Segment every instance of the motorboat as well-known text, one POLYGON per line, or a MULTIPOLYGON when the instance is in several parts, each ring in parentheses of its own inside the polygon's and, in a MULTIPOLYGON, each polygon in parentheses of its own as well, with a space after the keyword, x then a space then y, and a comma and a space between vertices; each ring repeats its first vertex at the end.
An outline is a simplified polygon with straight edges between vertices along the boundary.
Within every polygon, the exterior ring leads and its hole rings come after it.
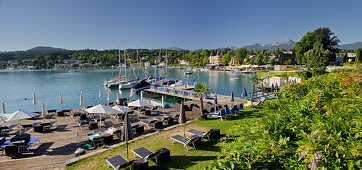
POLYGON ((239 80, 239 78, 230 78, 230 80, 239 80))
POLYGON ((191 71, 186 71, 184 74, 186 75, 193 74, 193 72, 191 71))

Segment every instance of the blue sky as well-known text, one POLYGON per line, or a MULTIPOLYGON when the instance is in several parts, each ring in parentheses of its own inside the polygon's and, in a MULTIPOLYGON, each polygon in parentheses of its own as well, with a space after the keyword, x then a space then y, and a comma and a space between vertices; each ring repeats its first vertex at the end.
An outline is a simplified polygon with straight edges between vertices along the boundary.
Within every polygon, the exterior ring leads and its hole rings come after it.
POLYGON ((232 46, 239 47, 255 43, 268 43, 289 38, 297 42, 307 31, 311 31, 319 27, 329 27, 339 38, 342 44, 351 43, 362 40, 362 24, 361 20, 362 12, 362 1, 358 0, 341 1, 337 0, 259 0, 227 0, 223 1, 205 0, 81 0, 0 0, 0 51, 26 50, 39 45, 57 47, 69 49, 112 49, 122 47, 125 40, 127 48, 152 48, 179 47, 188 49, 213 48, 232 46))

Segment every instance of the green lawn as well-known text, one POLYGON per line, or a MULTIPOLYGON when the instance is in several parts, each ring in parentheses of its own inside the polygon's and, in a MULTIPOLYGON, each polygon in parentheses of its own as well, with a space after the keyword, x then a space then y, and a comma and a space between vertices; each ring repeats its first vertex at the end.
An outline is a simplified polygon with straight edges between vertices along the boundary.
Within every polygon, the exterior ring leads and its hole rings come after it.
MULTIPOLYGON (((171 152, 171 162, 157 164, 153 161, 149 161, 149 166, 153 169, 202 169, 207 166, 209 162, 216 159, 220 154, 220 147, 222 144, 221 140, 212 140, 212 142, 206 142, 201 147, 187 151, 182 144, 177 143, 173 144, 170 137, 178 134, 183 135, 184 131, 184 127, 178 127, 138 140, 129 144, 129 160, 134 159, 134 155, 130 152, 134 149, 144 146, 152 151, 155 151, 161 148, 168 148, 171 152)), ((221 129, 222 136, 234 125, 239 124, 252 123, 261 118, 262 113, 260 109, 252 109, 248 108, 239 116, 233 116, 231 120, 222 120, 218 119, 204 120, 197 120, 185 126, 186 130, 193 128, 199 130, 206 131, 212 128, 216 128, 221 129)), ((71 165, 66 167, 66 169, 112 169, 105 160, 105 159, 119 154, 126 157, 126 148, 125 144, 107 151, 90 157, 77 162, 71 165)))

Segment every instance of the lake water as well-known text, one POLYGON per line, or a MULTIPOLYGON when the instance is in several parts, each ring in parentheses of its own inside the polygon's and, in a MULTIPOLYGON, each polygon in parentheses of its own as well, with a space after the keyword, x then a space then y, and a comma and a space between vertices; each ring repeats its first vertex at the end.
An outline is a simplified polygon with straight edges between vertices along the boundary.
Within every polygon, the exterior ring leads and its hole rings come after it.
MULTIPOLYGON (((83 70, 79 71, 65 70, 24 71, 0 71, 0 103, 5 103, 6 113, 11 113, 19 109, 30 111, 41 111, 41 104, 44 103, 46 110, 53 109, 74 109, 79 107, 80 92, 83 90, 84 99, 83 106, 94 105, 107 102, 107 88, 103 86, 103 82, 117 76, 119 70, 115 69, 98 69, 96 70, 83 70), (33 93, 36 93, 37 104, 36 109, 32 103, 33 93), (63 100, 63 105, 59 105, 59 92, 61 92, 63 100), (99 88, 101 88, 102 98, 100 102, 98 95, 99 88)), ((217 92, 219 94, 230 95, 233 90, 235 97, 241 97, 242 87, 246 87, 247 91, 251 93, 251 87, 248 83, 248 78, 252 75, 243 75, 239 73, 214 71, 199 71, 195 72, 191 75, 184 75, 185 69, 166 69, 150 69, 141 69, 137 70, 127 69, 127 75, 131 78, 135 78, 135 73, 142 78, 148 75, 152 75, 166 77, 166 72, 168 78, 180 79, 184 81, 189 81, 206 82, 209 86, 209 92, 213 93, 217 92), (228 80, 232 77, 236 77, 240 80, 232 81, 228 80)), ((111 94, 111 101, 116 101, 116 93, 121 93, 119 97, 125 97, 129 98, 130 90, 124 90, 120 91, 116 88, 110 90, 111 94)), ((175 103, 174 99, 170 97, 166 99, 166 103, 175 103)), ((135 99, 139 98, 139 93, 133 98, 135 99)))

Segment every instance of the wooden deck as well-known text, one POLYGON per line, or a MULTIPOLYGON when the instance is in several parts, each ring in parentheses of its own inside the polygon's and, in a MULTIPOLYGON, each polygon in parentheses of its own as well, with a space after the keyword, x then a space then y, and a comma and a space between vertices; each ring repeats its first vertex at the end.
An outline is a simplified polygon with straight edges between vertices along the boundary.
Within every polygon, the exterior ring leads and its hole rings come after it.
MULTIPOLYGON (((188 92, 192 90, 191 89, 190 87, 184 88, 186 87, 177 87, 179 88, 174 88, 176 89, 176 93, 172 93, 168 91, 163 91, 155 89, 144 89, 144 91, 169 96, 181 98, 188 100, 192 100, 199 101, 199 97, 198 97, 191 95, 187 95, 188 92), (177 90, 184 90, 185 94, 179 94, 178 95, 177 90)), ((230 102, 230 96, 223 95, 219 94, 217 94, 217 100, 219 105, 223 105, 227 104, 228 105, 233 104, 237 104, 242 102, 246 104, 247 100, 237 97, 234 96, 234 102, 230 102)), ((215 94, 211 93, 208 93, 207 98, 204 98, 204 102, 210 102, 214 103, 214 100, 215 94)), ((173 88, 169 88, 167 89, 171 89, 173 88)))

